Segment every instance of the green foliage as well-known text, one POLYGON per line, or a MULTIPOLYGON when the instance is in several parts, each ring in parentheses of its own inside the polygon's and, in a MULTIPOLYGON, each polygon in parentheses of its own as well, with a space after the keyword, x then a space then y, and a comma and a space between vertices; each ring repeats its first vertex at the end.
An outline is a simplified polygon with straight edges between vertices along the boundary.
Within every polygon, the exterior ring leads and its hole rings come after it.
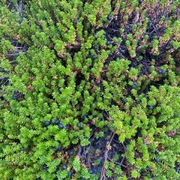
POLYGON ((72 164, 74 169, 76 170, 74 171, 80 171, 80 165, 81 167, 80 162, 80 161, 79 157, 76 157, 73 162, 73 164, 72 164))
POLYGON ((133 178, 152 179, 178 179, 179 175, 175 167, 179 161, 180 145, 179 131, 180 125, 180 94, 178 69, 179 31, 179 22, 177 14, 173 12, 179 1, 175 1, 171 4, 166 1, 159 3, 153 0, 145 1, 140 5, 138 1, 112 1, 108 0, 102 1, 95 0, 91 1, 46 0, 31 0, 26 2, 12 0, 7 6, 6 1, 0 1, 0 77, 3 83, 8 77, 8 84, 0 83, 0 165, 0 179, 30 180, 40 178, 45 180, 62 179, 129 179, 133 178), (98 165, 103 164, 102 172, 91 173, 89 164, 82 160, 82 153, 86 153, 85 149, 91 146, 92 132, 97 140, 106 136, 105 128, 117 135, 117 141, 125 150, 120 154, 112 154, 108 152, 114 148, 110 144, 111 139, 107 136, 106 156, 93 163, 98 165), (114 37, 109 37, 108 30, 115 21, 117 23, 114 37), (124 159, 126 166, 117 162, 124 159), (19 9, 21 2, 23 3, 23 10, 19 9), (155 6, 160 9, 156 13, 155 6), (163 46, 169 49, 164 51, 163 46), (112 158, 106 157, 111 154, 112 158), (154 14, 158 18, 153 18, 154 14), (69 153, 70 149, 74 153, 69 153), (159 13, 164 12, 163 16, 159 13))

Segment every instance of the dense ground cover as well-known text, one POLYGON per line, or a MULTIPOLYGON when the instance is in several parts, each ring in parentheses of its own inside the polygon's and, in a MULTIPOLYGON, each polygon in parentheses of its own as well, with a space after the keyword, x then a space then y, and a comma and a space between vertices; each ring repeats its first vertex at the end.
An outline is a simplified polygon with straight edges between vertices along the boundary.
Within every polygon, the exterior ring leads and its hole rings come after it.
POLYGON ((180 83, 179 42, 180 37, 179 1, 161 0, 163 1, 149 0, 140 1, 134 0, 106 0, 102 1, 96 0, 31 0, 27 1, 4 0, 0 2, 0 124, 0 178, 4 180, 32 180, 75 179, 128 180, 132 179, 179 180, 180 162, 179 158, 180 148, 179 124, 180 124, 180 83))

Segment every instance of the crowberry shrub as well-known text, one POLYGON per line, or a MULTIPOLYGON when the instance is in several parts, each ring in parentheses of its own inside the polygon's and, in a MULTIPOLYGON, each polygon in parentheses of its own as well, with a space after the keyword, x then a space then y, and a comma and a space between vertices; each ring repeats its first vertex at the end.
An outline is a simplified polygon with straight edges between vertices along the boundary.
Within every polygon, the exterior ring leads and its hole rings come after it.
POLYGON ((89 1, 45 0, 13 1, 9 0, 0 2, 0 113, 0 158, 1 162, 0 171, 0 178, 9 180, 56 179, 163 179, 179 179, 179 173, 178 157, 179 151, 180 98, 179 77, 179 27, 178 10, 179 0, 171 1, 167 0, 159 1, 150 0, 146 1, 131 0, 113 1, 108 0, 100 1, 95 0, 89 1))

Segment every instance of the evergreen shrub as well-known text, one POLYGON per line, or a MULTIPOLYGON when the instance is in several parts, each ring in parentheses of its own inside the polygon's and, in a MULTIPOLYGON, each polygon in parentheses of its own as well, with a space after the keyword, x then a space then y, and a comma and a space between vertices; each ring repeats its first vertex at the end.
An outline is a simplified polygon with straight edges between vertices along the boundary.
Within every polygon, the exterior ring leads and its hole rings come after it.
POLYGON ((180 22, 178 18, 179 7, 179 1, 133 0, 106 0, 102 1, 96 0, 31 0, 27 1, 4 0, 0 2, 0 128, 0 180, 14 180, 97 179, 116 179, 120 180, 133 179, 175 180, 180 178, 179 162, 180 143, 179 131, 180 125, 180 92, 179 81, 180 77, 179 70, 179 36, 180 22))

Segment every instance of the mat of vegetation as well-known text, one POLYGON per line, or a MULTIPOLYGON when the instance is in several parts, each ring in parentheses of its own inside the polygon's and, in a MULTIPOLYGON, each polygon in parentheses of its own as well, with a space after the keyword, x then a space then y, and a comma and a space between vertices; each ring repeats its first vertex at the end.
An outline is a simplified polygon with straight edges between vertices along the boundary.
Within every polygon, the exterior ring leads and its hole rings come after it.
POLYGON ((180 41, 180 1, 176 0, 71 0, 0 0, 0 7, 0 139, 0 180, 66 180, 70 179, 77 180, 81 179, 100 180, 178 180, 180 176, 180 93, 180 41))

